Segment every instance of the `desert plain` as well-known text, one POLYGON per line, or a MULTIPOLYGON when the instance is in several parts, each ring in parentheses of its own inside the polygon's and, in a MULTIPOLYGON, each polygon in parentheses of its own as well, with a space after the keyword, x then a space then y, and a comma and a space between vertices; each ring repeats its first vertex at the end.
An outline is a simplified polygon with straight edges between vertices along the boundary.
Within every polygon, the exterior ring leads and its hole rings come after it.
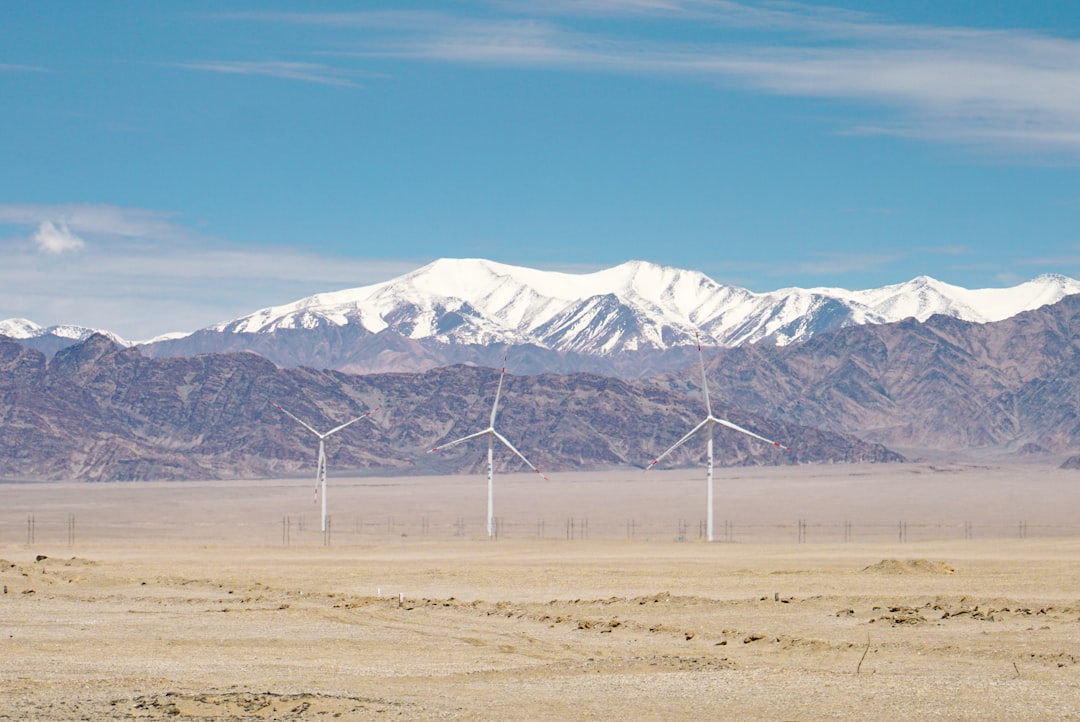
POLYGON ((128 484, 0 483, 0 719, 25 720, 563 720, 767 719, 771 720, 1080 719, 1080 473, 1029 463, 924 463, 716 470, 714 542, 706 542, 704 470, 594 472, 577 474, 497 473, 495 480, 496 539, 486 534, 486 479, 482 476, 413 477, 331 476, 328 490, 329 530, 322 531, 310 479, 128 484))

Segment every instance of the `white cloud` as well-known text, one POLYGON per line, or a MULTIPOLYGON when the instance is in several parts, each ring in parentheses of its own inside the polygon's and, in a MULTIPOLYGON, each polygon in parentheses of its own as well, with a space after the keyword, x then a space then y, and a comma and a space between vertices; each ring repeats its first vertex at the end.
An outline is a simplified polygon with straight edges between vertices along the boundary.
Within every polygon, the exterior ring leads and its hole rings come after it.
POLYGON ((48 254, 57 255, 68 252, 81 250, 85 245, 85 241, 73 233, 63 221, 56 223, 47 220, 41 222, 34 236, 34 240, 41 251, 48 254))
POLYGON ((720 0, 553 0, 546 2, 491 2, 493 12, 480 17, 437 12, 259 13, 226 16, 235 19, 353 30, 353 56, 360 58, 385 57, 417 61, 638 74, 672 74, 768 94, 834 99, 879 112, 880 121, 870 123, 854 114, 843 132, 877 133, 1011 151, 1080 155, 1080 89, 1075 68, 1080 67, 1080 42, 1025 30, 995 30, 892 23, 865 13, 791 3, 756 5, 720 0), (715 40, 702 43, 663 39, 651 30, 659 19, 667 30, 682 28, 699 34, 705 28, 715 40), (605 26, 594 21, 599 17, 619 20, 605 26))
POLYGON ((327 256, 289 247, 247 247, 219 238, 198 234, 174 220, 171 214, 141 209, 99 205, 0 205, 0 224, 26 230, 5 237, 0 227, 0 319, 23 317, 45 326, 68 323, 105 329, 131 340, 144 340, 171 331, 191 331, 249 313, 263 307, 289 302, 315 293, 366 285, 390 279, 433 259, 375 260, 327 256), (82 249, 77 260, 62 251, 82 249))

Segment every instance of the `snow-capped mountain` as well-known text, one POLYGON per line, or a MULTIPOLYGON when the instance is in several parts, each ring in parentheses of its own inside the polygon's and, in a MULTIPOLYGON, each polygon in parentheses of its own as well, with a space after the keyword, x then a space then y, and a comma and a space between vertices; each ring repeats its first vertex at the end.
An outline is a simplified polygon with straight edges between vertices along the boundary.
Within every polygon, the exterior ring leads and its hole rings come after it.
POLYGON ((95 333, 101 333, 120 345, 127 346, 131 344, 112 332, 74 325, 55 325, 46 328, 26 319, 15 318, 0 321, 0 334, 12 338, 22 340, 37 339, 48 336, 75 341, 81 341, 85 340, 95 333))
MULTIPOLYGON (((186 335, 169 334, 138 345, 150 356, 183 356, 226 351, 255 351, 283 367, 308 366, 353 372, 418 371, 459 363, 498 365, 503 346, 519 347, 512 365, 516 373, 589 371, 623 377, 637 377, 689 364, 697 336, 705 347, 735 347, 756 343, 784 346, 849 326, 887 323, 913 317, 923 322, 935 313, 977 323, 1000 321, 1080 292, 1080 281, 1058 275, 1043 275, 1013 287, 969 290, 924 277, 876 289, 792 288, 763 293, 718 283, 701 273, 635 261, 592 273, 576 274, 544 271, 476 259, 442 259, 387 282, 313 296, 263 310, 186 335)), ((26 320, 0 321, 0 332, 51 354, 94 331, 72 326, 43 328, 26 320)))
POLYGON ((968 290, 922 276, 902 284, 858 291, 834 288, 786 289, 761 294, 717 283, 701 273, 634 261, 594 273, 576 274, 542 271, 476 259, 442 259, 400 277, 379 284, 313 296, 293 303, 265 309, 212 327, 213 332, 254 334, 276 331, 353 326, 372 335, 388 330, 412 340, 429 339, 451 344, 532 344, 548 350, 604 356, 624 351, 660 350, 692 343, 698 332, 704 345, 730 347, 759 341, 783 345, 849 325, 892 322, 912 317, 922 321, 937 313, 975 322, 996 321, 1055 302, 1072 293, 1080 293, 1080 282, 1063 276, 1045 275, 1011 288, 968 290))

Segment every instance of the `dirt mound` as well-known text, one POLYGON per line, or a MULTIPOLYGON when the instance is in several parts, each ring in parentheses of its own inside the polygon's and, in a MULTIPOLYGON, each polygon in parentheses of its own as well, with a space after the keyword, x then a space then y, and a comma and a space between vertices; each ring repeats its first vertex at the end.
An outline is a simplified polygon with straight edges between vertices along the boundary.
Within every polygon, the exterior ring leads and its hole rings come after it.
POLYGON ((95 566, 99 563, 93 560, 76 557, 71 557, 67 559, 56 557, 52 557, 42 554, 37 554, 34 560, 35 564, 43 566, 59 566, 72 567, 95 566))
POLYGON ((904 560, 894 559, 886 559, 862 569, 863 573, 898 575, 912 574, 929 575, 948 575, 955 574, 956 570, 945 562, 922 559, 908 559, 904 560))
POLYGON ((235 692, 190 694, 170 693, 140 696, 129 702, 115 702, 114 707, 126 706, 125 711, 144 719, 165 719, 170 718, 232 720, 293 720, 328 717, 359 716, 365 717, 403 711, 406 705, 386 700, 339 696, 315 693, 279 694, 268 692, 235 692))

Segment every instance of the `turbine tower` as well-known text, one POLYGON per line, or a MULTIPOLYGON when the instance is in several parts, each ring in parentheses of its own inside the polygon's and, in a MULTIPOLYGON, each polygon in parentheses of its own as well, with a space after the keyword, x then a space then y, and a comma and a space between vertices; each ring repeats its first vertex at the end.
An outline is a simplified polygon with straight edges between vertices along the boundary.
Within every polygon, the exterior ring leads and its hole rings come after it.
POLYGON ((502 435, 494 427, 497 409, 506 368, 506 355, 504 354, 503 364, 500 374, 497 390, 491 412, 488 426, 484 429, 431 449, 428 453, 440 451, 482 436, 488 436, 487 461, 487 531, 489 539, 494 537, 493 471, 493 445, 495 438, 516 455, 536 473, 546 480, 549 480, 536 467, 502 435))
POLYGON ((362 419, 370 417, 373 412, 378 410, 377 408, 336 427, 324 433, 320 433, 307 423, 291 413, 278 404, 273 404, 275 408, 282 412, 301 425, 317 437, 319 442, 318 451, 318 461, 315 494, 316 498, 320 497, 320 486, 321 488, 321 531, 326 532, 327 520, 326 477, 326 465, 325 442, 327 438, 362 419))
POLYGON ((791 448, 759 435, 727 420, 714 416, 711 407, 700 339, 695 333, 701 368, 703 393, 707 413, 706 418, 673 445, 653 460, 644 470, 645 472, 657 465, 657 463, 687 441, 699 431, 705 428, 707 435, 707 515, 706 531, 707 541, 712 542, 714 538, 714 517, 713 470, 714 465, 712 424, 718 424, 767 443, 786 451, 791 448))

